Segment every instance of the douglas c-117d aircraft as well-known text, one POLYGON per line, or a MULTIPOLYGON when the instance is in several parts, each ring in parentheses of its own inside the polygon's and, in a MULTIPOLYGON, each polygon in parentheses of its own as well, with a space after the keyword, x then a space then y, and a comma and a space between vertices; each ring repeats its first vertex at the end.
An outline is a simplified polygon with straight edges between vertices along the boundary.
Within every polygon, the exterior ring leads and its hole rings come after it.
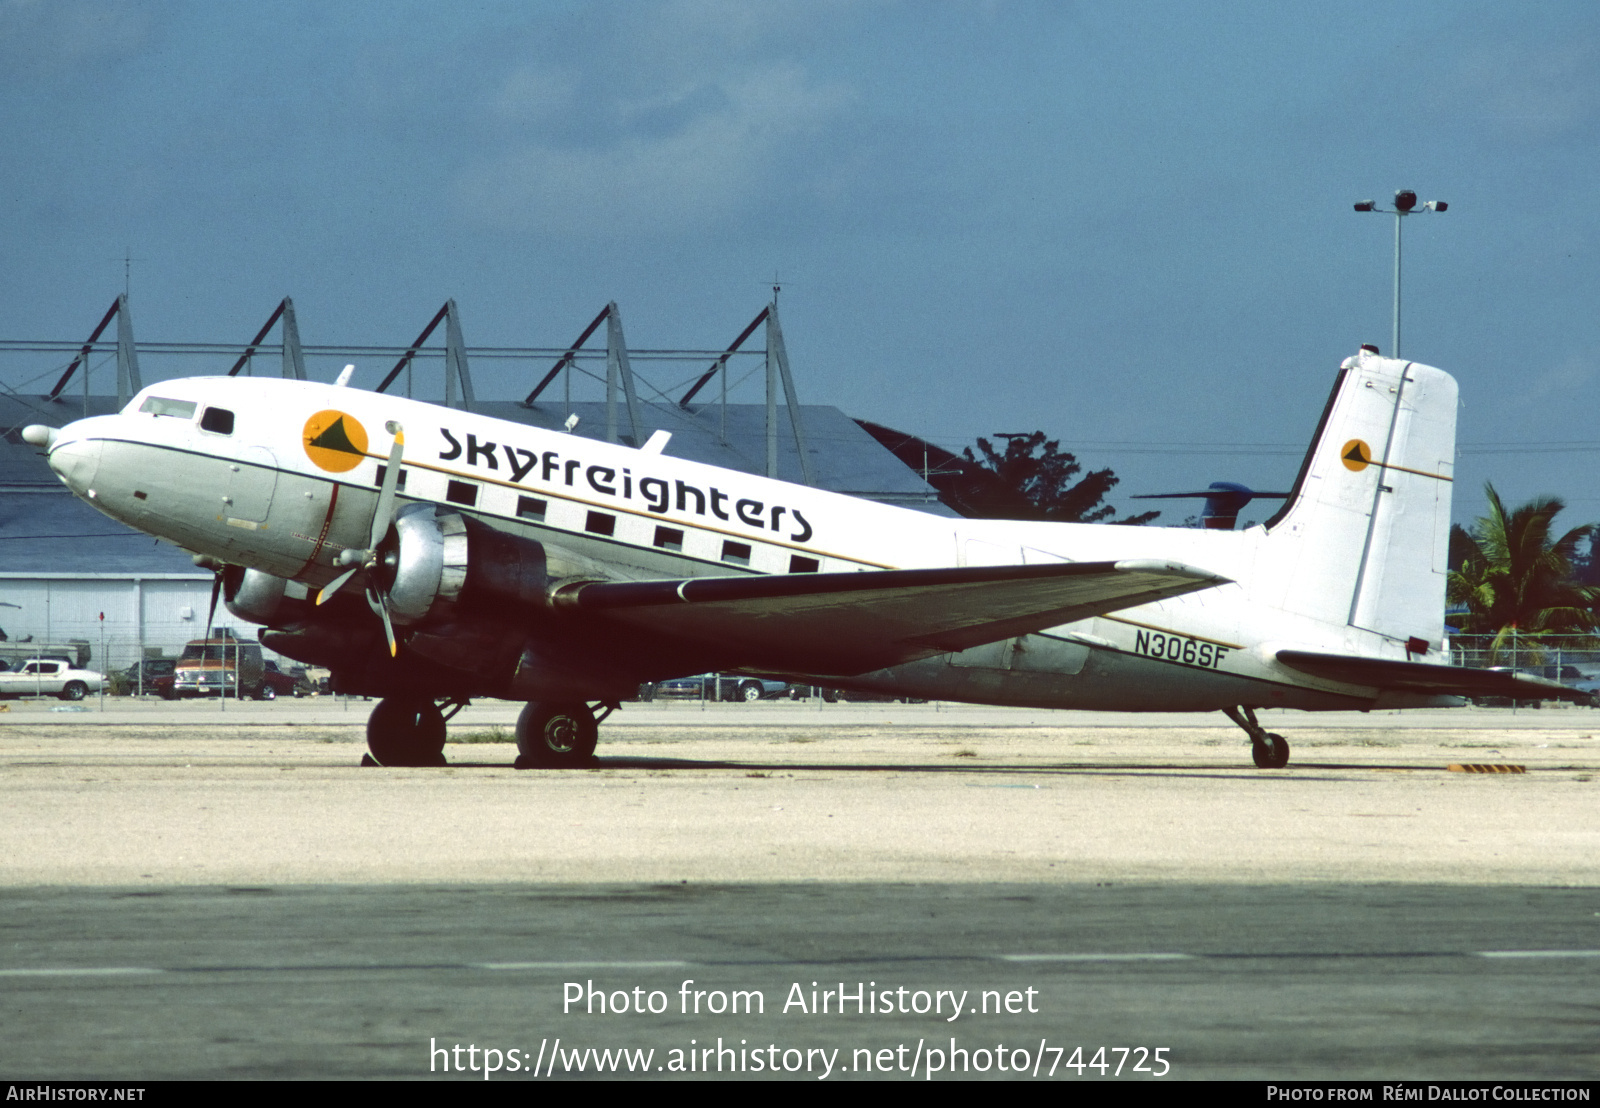
POLYGON ((336 690, 382 698, 367 723, 371 757, 382 765, 442 765, 447 711, 477 696, 528 701, 517 726, 518 766, 576 766, 592 759, 599 720, 644 682, 716 670, 788 675, 817 684, 991 704, 1122 711, 1223 711, 1249 735, 1258 767, 1285 766, 1289 745, 1256 722, 1258 707, 1324 710, 1457 705, 1463 695, 1562 696, 1554 682, 1445 665, 1443 616, 1457 387, 1447 373, 1366 350, 1345 362, 1287 503, 1263 526, 1235 531, 951 519, 673 458, 663 431, 635 449, 346 387, 302 381, 205 377, 163 382, 142 390, 119 414, 24 430, 68 488, 108 515, 180 546, 217 571, 217 585, 234 615, 265 625, 260 640, 275 651, 332 670, 336 690))

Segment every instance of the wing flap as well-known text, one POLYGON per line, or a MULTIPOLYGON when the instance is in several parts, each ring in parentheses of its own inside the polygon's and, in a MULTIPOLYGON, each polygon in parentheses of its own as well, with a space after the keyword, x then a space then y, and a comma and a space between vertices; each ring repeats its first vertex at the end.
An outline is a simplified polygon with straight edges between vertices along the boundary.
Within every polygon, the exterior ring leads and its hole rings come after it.
POLYGON ((1311 675, 1345 683, 1413 693, 1469 697, 1505 697, 1513 699, 1559 699, 1582 703, 1590 702, 1591 694, 1568 688, 1556 682, 1507 670, 1493 670, 1294 650, 1279 650, 1275 657, 1284 664, 1311 675))
POLYGON ((857 673, 949 652, 1223 584, 1227 579, 1178 562, 1128 561, 708 578, 633 583, 587 582, 564 586, 552 597, 557 609, 581 612, 669 642, 694 643, 696 655, 709 649, 725 666, 840 675, 857 673))

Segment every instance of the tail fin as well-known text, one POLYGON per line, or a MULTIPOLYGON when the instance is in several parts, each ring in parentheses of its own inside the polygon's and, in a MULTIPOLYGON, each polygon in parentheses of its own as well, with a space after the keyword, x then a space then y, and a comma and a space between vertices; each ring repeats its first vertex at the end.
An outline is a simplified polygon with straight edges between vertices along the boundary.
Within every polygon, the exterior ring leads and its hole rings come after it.
POLYGON ((1265 600, 1302 615, 1378 633, 1407 643, 1410 654, 1421 641, 1438 650, 1442 642, 1458 388, 1450 375, 1428 366, 1381 357, 1366 350, 1344 363, 1288 502, 1268 523, 1259 565, 1265 600))

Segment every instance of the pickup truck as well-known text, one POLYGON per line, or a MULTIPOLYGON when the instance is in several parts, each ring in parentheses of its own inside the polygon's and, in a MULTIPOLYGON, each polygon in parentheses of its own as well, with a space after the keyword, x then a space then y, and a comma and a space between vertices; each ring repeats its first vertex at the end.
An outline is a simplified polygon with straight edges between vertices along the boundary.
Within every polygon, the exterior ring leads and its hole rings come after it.
POLYGON ((58 659, 34 659, 23 663, 20 667, 0 672, 0 697, 52 696, 71 701, 82 700, 88 693, 101 691, 105 678, 98 672, 76 668, 66 661, 58 659))

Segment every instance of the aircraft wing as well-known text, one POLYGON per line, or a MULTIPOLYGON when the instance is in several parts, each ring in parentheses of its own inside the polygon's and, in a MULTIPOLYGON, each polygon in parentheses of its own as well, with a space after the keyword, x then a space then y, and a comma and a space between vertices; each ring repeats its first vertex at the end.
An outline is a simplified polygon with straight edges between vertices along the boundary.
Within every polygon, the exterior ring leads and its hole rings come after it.
POLYGON ((556 607, 627 627, 661 643, 682 643, 696 657, 709 653, 725 666, 832 675, 855 674, 953 651, 1227 583, 1227 579, 1180 563, 1149 560, 708 578, 630 583, 595 582, 566 585, 553 597, 556 607))
POLYGON ((1346 683, 1414 693, 1468 697, 1505 697, 1513 699, 1560 699, 1583 703, 1591 702, 1590 694, 1569 688, 1554 681, 1505 670, 1483 669, 1293 650, 1279 650, 1275 656, 1283 664, 1315 676, 1346 683))

